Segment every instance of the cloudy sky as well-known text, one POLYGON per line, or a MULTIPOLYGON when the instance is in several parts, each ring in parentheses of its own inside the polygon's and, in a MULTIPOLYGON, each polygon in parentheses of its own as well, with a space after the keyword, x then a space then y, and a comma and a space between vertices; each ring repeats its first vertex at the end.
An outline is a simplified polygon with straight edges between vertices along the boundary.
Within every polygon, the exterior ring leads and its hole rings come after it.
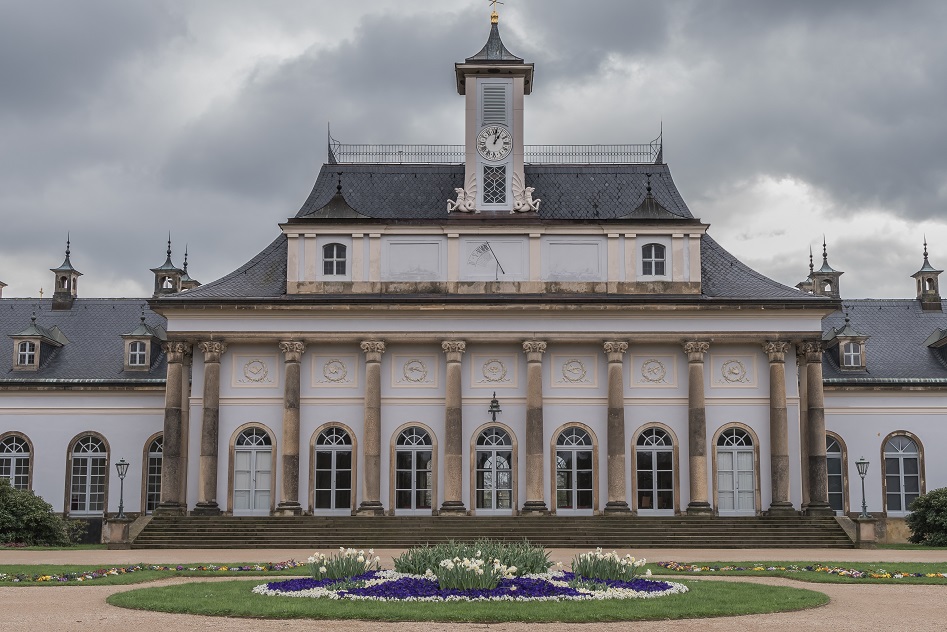
MULTIPOLYGON (((326 123, 342 142, 462 143, 464 102, 454 89, 453 63, 479 51, 490 29, 487 0, 287 0, 264 2, 245 0, 0 0, 0 280, 8 284, 3 296, 49 296, 53 268, 61 263, 68 230, 82 296, 145 296, 151 294, 151 269, 163 263, 169 230, 178 266, 188 244, 191 277, 207 282, 228 273, 262 249, 278 232, 277 223, 297 213, 326 157, 326 123)), ((876 0, 793 1, 509 0, 500 8, 503 39, 513 52, 536 64, 535 90, 526 103, 526 143, 635 143, 651 141, 663 120, 666 160, 688 205, 721 244, 756 269, 790 286, 806 277, 810 245, 819 257, 824 233, 832 266, 843 271, 842 297, 911 297, 925 233, 935 267, 947 265, 947 3, 876 0)))

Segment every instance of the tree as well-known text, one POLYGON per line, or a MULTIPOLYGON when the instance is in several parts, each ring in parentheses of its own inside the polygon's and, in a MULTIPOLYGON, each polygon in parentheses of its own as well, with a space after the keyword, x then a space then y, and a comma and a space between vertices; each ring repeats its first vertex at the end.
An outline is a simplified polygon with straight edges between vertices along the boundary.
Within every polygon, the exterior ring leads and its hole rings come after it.
POLYGON ((54 512, 52 506, 29 490, 24 490, 13 488, 8 479, 0 478, 0 543, 13 543, 31 545, 62 546, 70 545, 73 541, 71 523, 54 512))
POLYGON ((938 488, 918 497, 910 506, 911 512, 906 519, 907 524, 912 532, 909 542, 931 546, 947 546, 947 488, 938 488))

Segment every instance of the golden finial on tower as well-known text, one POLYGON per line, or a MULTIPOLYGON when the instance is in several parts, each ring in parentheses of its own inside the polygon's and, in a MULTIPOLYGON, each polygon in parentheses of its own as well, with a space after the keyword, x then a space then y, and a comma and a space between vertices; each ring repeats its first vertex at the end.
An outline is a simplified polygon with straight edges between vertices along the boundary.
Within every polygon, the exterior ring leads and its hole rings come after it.
POLYGON ((491 17, 491 24, 498 24, 499 16, 496 10, 496 4, 505 4, 499 0, 488 0, 488 1, 492 8, 491 17))

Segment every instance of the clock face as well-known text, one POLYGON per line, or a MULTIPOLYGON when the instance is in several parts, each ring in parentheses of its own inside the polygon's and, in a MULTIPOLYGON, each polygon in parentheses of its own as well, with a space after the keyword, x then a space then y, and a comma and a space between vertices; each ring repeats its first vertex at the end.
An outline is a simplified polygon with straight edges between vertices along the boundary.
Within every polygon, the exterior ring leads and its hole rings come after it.
POLYGON ((477 148, 479 153, 484 159, 492 161, 498 161, 507 157, 512 149, 512 137, 510 133, 506 128, 498 126, 489 126, 482 129, 477 138, 477 148))

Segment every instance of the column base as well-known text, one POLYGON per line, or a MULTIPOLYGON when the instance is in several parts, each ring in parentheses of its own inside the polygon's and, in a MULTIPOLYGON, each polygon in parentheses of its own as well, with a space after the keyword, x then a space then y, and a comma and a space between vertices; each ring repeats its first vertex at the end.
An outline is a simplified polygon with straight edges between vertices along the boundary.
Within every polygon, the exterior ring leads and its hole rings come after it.
POLYGON ((835 514, 834 510, 826 503, 810 502, 806 509, 806 516, 834 516, 835 514))
POLYGON ((864 518, 859 517, 855 519, 856 527, 856 547, 863 549, 873 549, 877 548, 877 538, 875 529, 877 521, 874 517, 864 518))
POLYGON ((713 509, 708 502, 693 502, 688 504, 686 511, 686 516, 708 517, 713 515, 713 509))
POLYGON ((193 516, 218 516, 222 513, 216 502, 212 501, 211 502, 197 503, 196 507, 189 514, 193 516))
POLYGON ((154 510, 153 515, 158 516, 186 516, 187 512, 186 506, 176 502, 162 502, 154 510))
POLYGON ((467 516, 467 511, 462 501, 445 501, 442 505, 438 513, 439 516, 456 517, 467 516))
POLYGON ((548 515, 549 511, 544 501, 527 501, 520 511, 520 514, 526 516, 539 516, 548 515))
POLYGON ((799 512, 795 510, 794 506, 788 502, 773 502, 770 506, 766 515, 773 516, 784 517, 791 516, 795 516, 799 515, 799 512))
POLYGON ((609 501, 605 507, 603 513, 608 516, 631 516, 632 513, 626 501, 609 501))
POLYGON ((288 502, 280 502, 277 506, 272 515, 285 517, 298 516, 302 515, 302 506, 297 502, 286 501, 288 502))
POLYGON ((364 517, 379 516, 385 516, 385 511, 383 505, 378 501, 366 501, 361 503, 355 513, 356 516, 364 517))

